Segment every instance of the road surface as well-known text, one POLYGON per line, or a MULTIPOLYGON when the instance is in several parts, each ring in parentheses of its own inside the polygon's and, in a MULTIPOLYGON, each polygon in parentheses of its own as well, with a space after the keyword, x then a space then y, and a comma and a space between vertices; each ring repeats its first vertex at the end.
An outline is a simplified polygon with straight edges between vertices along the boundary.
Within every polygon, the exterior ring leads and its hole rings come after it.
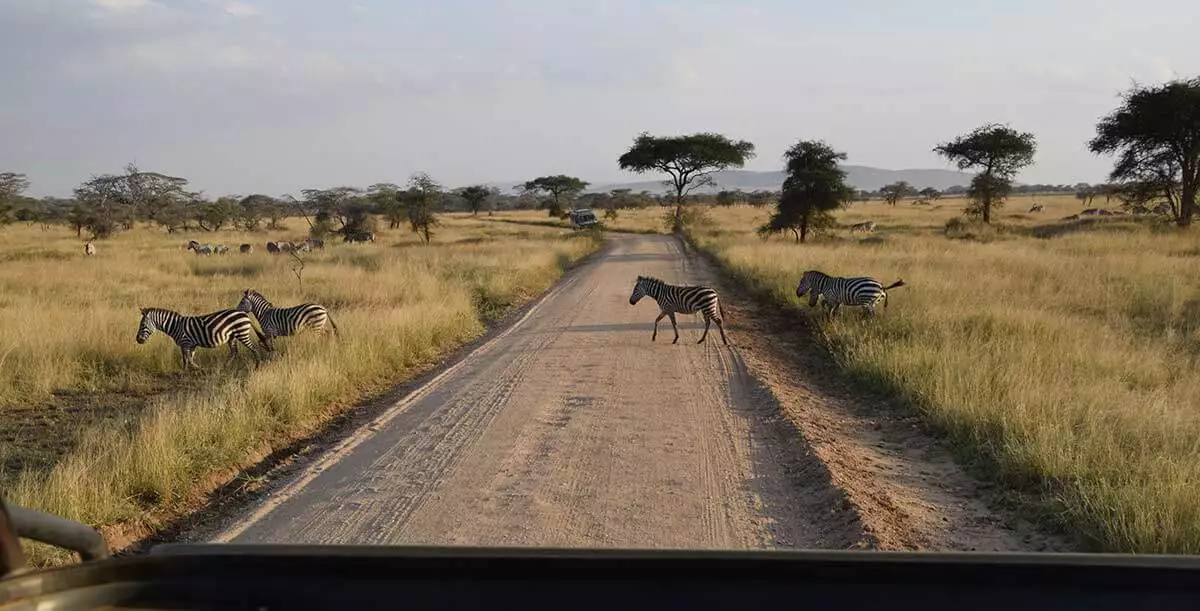
POLYGON ((849 547, 862 533, 825 470, 781 415, 772 395, 747 372, 738 351, 737 321, 726 327, 732 346, 723 346, 714 325, 706 344, 696 345, 704 323, 700 317, 679 316, 681 341, 673 346, 669 320, 663 319, 658 341, 651 343, 652 322, 658 311, 651 298, 630 307, 628 300, 637 274, 654 275, 672 283, 710 283, 702 264, 683 255, 680 243, 666 236, 612 236, 606 250, 569 274, 519 321, 340 444, 215 536, 213 540, 247 543, 386 544, 657 548, 849 547))

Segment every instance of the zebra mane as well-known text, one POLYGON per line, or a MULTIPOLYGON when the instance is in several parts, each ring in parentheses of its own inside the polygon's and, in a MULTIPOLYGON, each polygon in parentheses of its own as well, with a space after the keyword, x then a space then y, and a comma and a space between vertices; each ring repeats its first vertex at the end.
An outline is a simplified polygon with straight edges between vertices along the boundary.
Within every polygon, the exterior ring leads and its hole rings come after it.
POLYGON ((247 288, 243 292, 244 297, 250 297, 255 298, 262 303, 273 307, 273 304, 262 294, 256 290, 247 288))
POLYGON ((178 314, 176 311, 164 308, 158 307, 146 307, 140 309, 143 316, 153 313, 178 314))
POLYGON ((647 282, 653 284, 657 284, 661 285, 666 284, 664 281, 658 278, 650 276, 644 276, 638 275, 638 282, 647 282))

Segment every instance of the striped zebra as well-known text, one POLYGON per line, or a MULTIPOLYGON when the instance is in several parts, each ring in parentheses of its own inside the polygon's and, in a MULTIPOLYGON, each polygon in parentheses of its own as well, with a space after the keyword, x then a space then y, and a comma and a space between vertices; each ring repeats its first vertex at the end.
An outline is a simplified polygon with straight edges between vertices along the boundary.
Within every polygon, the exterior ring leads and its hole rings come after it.
POLYGON ((309 328, 319 333, 325 332, 326 322, 336 336, 337 327, 325 307, 315 303, 308 303, 285 308, 276 308, 260 293, 252 289, 246 289, 237 307, 239 311, 252 313, 262 327, 266 345, 273 351, 273 338, 294 335, 304 328, 309 328))
POLYGON ((252 319, 247 313, 238 310, 226 309, 195 316, 187 316, 171 310, 153 307, 140 309, 142 314, 136 339, 138 344, 144 344, 155 331, 161 331, 172 338, 181 349, 183 368, 198 367, 194 359, 195 348, 214 348, 227 343, 230 349, 230 362, 236 357, 238 342, 245 346, 255 358, 256 362, 261 361, 252 341, 255 335, 264 347, 268 346, 266 339, 254 326, 252 319))
POLYGON ((861 306, 868 315, 875 316, 875 307, 882 301, 887 308, 887 290, 905 285, 901 279, 886 287, 874 279, 867 277, 835 277, 810 269, 803 274, 796 290, 797 297, 802 298, 808 292, 810 308, 816 306, 819 298, 823 298, 832 317, 842 305, 853 307, 861 306))
POLYGON ((94 255, 96 253, 96 249, 94 245, 90 241, 85 244, 85 254, 88 256, 94 255))
POLYGON ((724 344, 729 345, 723 330, 724 311, 719 301, 717 292, 712 288, 697 286, 674 286, 654 277, 638 276, 629 301, 631 305, 636 305, 641 298, 648 296, 656 301, 660 309, 660 313, 655 319, 652 341, 656 340, 658 324, 664 316, 669 317, 675 334, 673 344, 678 343, 679 337, 675 313, 690 314, 701 313, 705 320, 705 329, 698 343, 704 343, 712 322, 716 322, 724 344))
POLYGON ((850 227, 850 233, 861 232, 865 232, 869 233, 874 231, 876 227, 876 223, 873 221, 866 221, 866 222, 855 224, 850 227))

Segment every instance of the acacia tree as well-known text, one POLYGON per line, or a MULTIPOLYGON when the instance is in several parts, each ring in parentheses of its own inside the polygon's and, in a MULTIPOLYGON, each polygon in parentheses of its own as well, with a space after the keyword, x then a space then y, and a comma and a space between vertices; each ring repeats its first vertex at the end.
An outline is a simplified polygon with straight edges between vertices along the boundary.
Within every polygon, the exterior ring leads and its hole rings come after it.
POLYGON ((743 167, 746 161, 755 156, 754 144, 744 140, 734 141, 721 134, 705 132, 688 135, 667 137, 655 137, 643 131, 635 140, 631 148, 618 159, 619 168, 636 173, 661 172, 668 174, 671 178, 664 182, 674 190, 675 204, 673 231, 680 232, 682 228, 684 198, 697 187, 714 185, 713 173, 727 169, 743 167))
POLYGON ((1012 181, 1018 171, 1032 163, 1036 148, 1036 141, 1033 134, 1016 131, 1006 126, 995 124, 986 124, 959 138, 936 146, 933 151, 955 164, 960 170, 979 169, 968 190, 968 196, 973 203, 967 209, 968 214, 982 216, 984 223, 990 223, 992 210, 1001 206, 1012 188, 1012 181))
POLYGON ((941 192, 937 189, 933 187, 927 187, 921 190, 917 193, 923 198, 930 201, 935 201, 940 198, 941 192))
POLYGON ((460 190, 459 194, 466 202, 473 215, 477 215, 480 210, 487 204, 494 194, 493 190, 484 185, 471 185, 460 190))
POLYGON ((426 173, 420 172, 411 176, 408 185, 409 189, 405 196, 407 203, 408 218, 413 232, 421 236, 426 244, 430 243, 432 235, 432 228, 441 224, 435 215, 437 204, 441 199, 442 186, 426 173))
POLYGON ((586 189, 589 183, 578 178, 564 175, 542 176, 515 187, 526 193, 536 194, 541 193, 550 195, 552 199, 549 212, 550 216, 557 217, 563 215, 562 201, 564 197, 569 199, 586 189))
POLYGON ((784 153, 786 176, 776 210, 766 224, 757 231, 764 236, 789 230, 793 232, 797 242, 804 242, 811 231, 832 225, 834 220, 830 212, 851 202, 855 195, 854 189, 845 183, 846 173, 839 166, 839 161, 844 161, 847 157, 845 153, 834 151, 827 143, 819 141, 799 141, 784 153))
POLYGON ((19 204, 23 198, 23 194, 30 184, 24 173, 4 172, 0 174, 0 227, 16 220, 16 212, 19 204))
POLYGON ((900 181, 881 187, 880 191, 884 196, 885 200, 889 205, 896 206, 899 200, 906 196, 916 193, 915 189, 907 181, 900 181))
POLYGON ((368 187, 366 198, 374 205, 376 212, 382 215, 389 222, 389 229, 398 228, 408 217, 408 213, 400 187, 393 183, 377 183, 368 187))
POLYGON ((1110 174, 1110 180, 1122 183, 1140 182, 1153 188, 1170 201, 1176 212, 1176 222, 1181 227, 1189 226, 1195 213, 1197 192, 1200 187, 1200 77, 1187 80, 1176 80, 1157 86, 1143 88, 1135 86, 1124 94, 1122 104, 1098 123, 1096 137, 1088 143, 1093 154, 1119 154, 1115 167, 1110 174))

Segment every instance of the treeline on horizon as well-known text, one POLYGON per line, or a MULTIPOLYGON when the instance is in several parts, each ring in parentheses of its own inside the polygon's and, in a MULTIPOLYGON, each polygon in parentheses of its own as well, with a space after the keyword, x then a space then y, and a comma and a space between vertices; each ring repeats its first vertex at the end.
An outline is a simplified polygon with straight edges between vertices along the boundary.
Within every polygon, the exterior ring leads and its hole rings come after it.
MULTIPOLYGON (((280 229, 285 218, 303 216, 312 217, 314 237, 377 229, 373 216, 379 216, 391 229, 410 221, 417 203, 431 203, 429 212, 487 212, 513 210, 546 210, 559 217, 565 205, 606 210, 675 205, 672 194, 618 188, 605 192, 581 192, 588 183, 567 177, 544 177, 516 187, 522 192, 508 195, 493 187, 478 185, 446 190, 419 173, 421 186, 378 183, 364 188, 344 186, 324 189, 302 189, 300 197, 259 194, 222 196, 212 199, 199 192, 188 191, 188 179, 140 169, 129 163, 122 173, 94 176, 77 187, 72 198, 24 196, 30 184, 23 173, 0 172, 0 225, 22 222, 34 224, 68 226, 82 237, 86 231, 91 239, 104 239, 141 222, 159 227, 167 232, 280 229), (556 198, 552 185, 555 178, 574 182, 556 198), (537 181, 550 182, 551 189, 542 189, 537 181)), ((901 181, 875 190, 857 190, 859 201, 882 199, 891 203, 904 198, 936 199, 943 196, 966 196, 969 187, 956 185, 941 191, 930 187, 920 189, 901 181)), ((781 190, 731 190, 688 194, 691 203, 725 206, 743 204, 763 207, 777 203, 781 190)), ((1081 201, 1098 195, 1120 196, 1116 185, 1079 183, 1071 185, 1035 184, 1013 186, 1013 194, 1075 194, 1081 201)))

